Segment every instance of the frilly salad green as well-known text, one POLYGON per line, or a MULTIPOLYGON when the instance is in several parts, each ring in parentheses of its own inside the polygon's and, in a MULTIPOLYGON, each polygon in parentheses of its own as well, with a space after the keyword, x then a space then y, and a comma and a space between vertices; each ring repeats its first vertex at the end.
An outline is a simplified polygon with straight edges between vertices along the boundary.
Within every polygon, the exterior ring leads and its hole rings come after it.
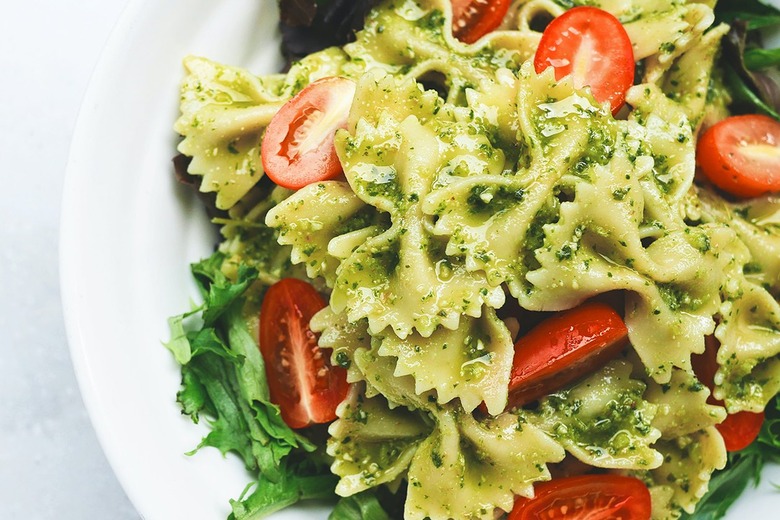
MULTIPOLYGON (((514 520, 575 506, 568 484, 587 500, 575 510, 629 518, 718 518, 779 449, 777 395, 780 385, 780 198, 780 184, 750 161, 780 168, 776 120, 736 151, 745 162, 718 162, 739 183, 750 176, 761 193, 745 200, 724 192, 700 158, 721 154, 722 138, 702 151, 699 136, 712 127, 733 124, 732 111, 757 110, 777 116, 751 81, 777 63, 770 50, 751 54, 763 68, 747 74, 737 66, 753 51, 754 27, 780 21, 780 12, 756 2, 741 4, 677 0, 580 2, 540 0, 486 3, 437 0, 394 0, 373 6, 352 42, 308 54, 282 74, 262 75, 192 55, 184 60, 178 147, 201 191, 211 195, 222 238, 214 255, 192 266, 204 303, 171 321, 170 349, 183 368, 179 404, 196 421, 206 415, 212 430, 200 444, 239 454, 255 480, 232 504, 231 519, 259 518, 302 499, 341 497, 330 518, 491 519, 506 512, 514 520), (726 35, 737 43, 738 61, 720 59, 726 35), (334 172, 305 161, 329 158, 338 166, 334 172), (642 497, 626 491, 629 482, 642 488, 642 497), (573 308, 589 321, 573 323, 573 308)), ((310 2, 309 9, 332 10, 343 3, 310 2)))

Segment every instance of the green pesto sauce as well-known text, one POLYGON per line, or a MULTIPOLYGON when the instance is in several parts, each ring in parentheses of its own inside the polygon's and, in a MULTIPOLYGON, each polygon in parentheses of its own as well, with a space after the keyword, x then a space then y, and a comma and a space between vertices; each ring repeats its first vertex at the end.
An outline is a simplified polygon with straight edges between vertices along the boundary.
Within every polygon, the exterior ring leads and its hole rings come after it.
POLYGON ((700 299, 694 298, 686 291, 682 288, 672 283, 664 283, 658 282, 657 285, 662 298, 670 310, 675 311, 693 311, 699 308, 703 303, 700 299))
POLYGON ((670 171, 669 158, 664 155, 653 155, 654 163, 652 172, 654 180, 663 193, 670 193, 676 185, 676 180, 670 171))
POLYGON ((615 457, 630 456, 636 449, 635 434, 643 436, 651 432, 651 423, 641 407, 642 400, 641 391, 626 390, 618 394, 615 399, 609 401, 600 414, 590 417, 583 417, 581 413, 582 403, 577 399, 571 399, 567 390, 548 396, 538 411, 543 416, 554 417, 556 420, 551 435, 558 440, 568 439, 597 456, 602 455, 604 451, 615 457))
POLYGON ((396 173, 394 167, 383 167, 381 170, 376 166, 371 165, 371 175, 356 179, 357 188, 368 196, 374 198, 382 198, 393 202, 395 206, 401 208, 404 204, 406 197, 397 179, 396 173))
MULTIPOLYGON (((439 36, 444 34, 444 24, 445 20, 443 12, 439 10, 433 10, 421 18, 416 23, 417 27, 428 33, 429 36, 439 36)), ((443 38, 438 43, 443 43, 443 38)))
POLYGON ((371 226, 378 225, 384 228, 389 226, 389 219, 386 214, 378 212, 372 207, 367 206, 362 208, 350 218, 342 222, 334 231, 334 236, 339 236, 345 234, 371 226))
POLYGON ((560 203, 556 197, 550 197, 549 201, 536 214, 530 225, 523 243, 523 259, 525 265, 528 270, 533 270, 541 266, 540 265, 534 255, 534 251, 544 246, 545 240, 545 236, 543 227, 548 224, 557 222, 559 217, 559 209, 560 203))
POLYGON ((490 186, 479 184, 472 187, 466 201, 470 212, 477 214, 492 214, 500 212, 515 206, 519 202, 523 200, 524 194, 524 190, 505 186, 490 186))
POLYGON ((491 340, 490 335, 480 327, 466 337, 464 341, 465 352, 469 361, 465 363, 461 366, 461 374, 467 381, 475 379, 481 379, 485 374, 493 358, 493 354, 488 350, 491 340))
MULTIPOLYGON (((277 244, 277 230, 267 227, 263 224, 251 222, 239 222, 235 232, 236 234, 234 239, 225 243, 230 246, 236 246, 227 251, 222 251, 227 254, 240 257, 231 259, 237 260, 262 272, 269 272, 280 274, 289 271, 293 267, 285 246, 277 244)), ((230 224, 237 225, 232 220, 230 224)))

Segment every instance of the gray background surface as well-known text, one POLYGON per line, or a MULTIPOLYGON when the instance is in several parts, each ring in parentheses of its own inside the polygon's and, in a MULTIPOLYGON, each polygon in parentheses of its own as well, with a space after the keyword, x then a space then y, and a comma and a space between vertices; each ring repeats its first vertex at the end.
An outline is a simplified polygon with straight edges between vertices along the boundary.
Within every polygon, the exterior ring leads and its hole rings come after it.
POLYGON ((60 301, 58 269, 58 238, 62 188, 72 132, 87 84, 104 44, 128 0, 82 0, 75 2, 28 0, 20 3, 3 0, 0 28, 0 180, 0 372, 0 518, 125 520, 139 518, 117 481, 99 445, 81 399, 68 351, 60 301))
MULTIPOLYGON (((29 0, 22 2, 1 1, 0 18, 0 227, 0 405, 0 519, 63 520, 136 520, 140 518, 118 483, 98 443, 82 401, 68 352, 60 299, 58 268, 58 240, 62 188, 72 132, 87 85, 104 44, 128 0, 81 0, 75 3, 50 0, 29 0)), ((762 481, 761 494, 739 502, 731 512, 734 518, 747 518, 758 497, 768 510, 778 499, 772 483, 780 483, 780 465, 762 481)))

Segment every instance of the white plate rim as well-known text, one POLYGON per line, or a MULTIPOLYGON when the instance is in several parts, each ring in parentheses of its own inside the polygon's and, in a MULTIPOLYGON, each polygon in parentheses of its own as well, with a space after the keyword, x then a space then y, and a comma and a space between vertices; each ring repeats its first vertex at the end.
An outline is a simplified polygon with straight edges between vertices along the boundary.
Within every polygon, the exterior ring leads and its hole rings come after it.
MULTIPOLYGON (((88 161, 94 146, 90 139, 94 134, 94 126, 100 115, 91 105, 92 100, 103 97, 115 78, 116 58, 127 45, 129 36, 137 27, 137 21, 153 2, 148 0, 130 0, 124 9, 102 52, 85 95, 81 111, 75 127, 66 171, 61 214, 61 228, 59 237, 61 294, 67 336, 72 361, 83 400, 101 445, 115 474, 133 504, 145 518, 160 518, 160 499, 148 496, 148 487, 140 486, 137 477, 127 468, 123 445, 117 445, 111 425, 107 420, 107 403, 99 397, 105 389, 96 378, 93 353, 96 346, 85 338, 90 322, 80 295, 80 285, 83 275, 79 263, 83 256, 72 246, 82 241, 78 215, 79 188, 83 187, 85 173, 79 168, 88 161)), ((766 503, 766 512, 777 506, 777 497, 772 497, 769 483, 780 480, 780 467, 768 468, 761 488, 755 492, 748 491, 730 513, 729 517, 737 518, 743 513, 756 513, 753 508, 744 509, 748 496, 766 503)), ((226 471, 234 470, 237 465, 225 462, 226 471)), ((203 456, 211 462, 220 458, 203 456)), ((233 489, 233 496, 237 495, 241 489, 233 489)), ((193 434, 197 437, 197 429, 193 427, 193 434)), ((183 261, 192 261, 196 258, 188 258, 183 261)), ((163 321, 168 316, 160 316, 163 321)))

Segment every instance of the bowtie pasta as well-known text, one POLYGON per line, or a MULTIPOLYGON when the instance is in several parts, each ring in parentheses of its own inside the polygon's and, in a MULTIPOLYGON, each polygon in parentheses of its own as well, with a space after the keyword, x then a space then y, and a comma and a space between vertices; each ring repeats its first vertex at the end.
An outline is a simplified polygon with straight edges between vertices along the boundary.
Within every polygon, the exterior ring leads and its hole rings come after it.
POLYGON ((534 483, 551 479, 551 468, 570 458, 600 470, 637 476, 650 487, 654 519, 676 518, 694 509, 714 471, 726 463, 726 451, 716 426, 730 412, 761 411, 780 389, 780 240, 777 197, 769 195, 737 204, 694 182, 696 137, 701 127, 726 116, 724 102, 712 96, 714 58, 728 26, 714 24, 712 3, 681 0, 603 0, 599 5, 622 21, 641 68, 618 117, 568 78, 556 80, 552 68, 537 74, 531 61, 541 38, 534 21, 561 15, 566 9, 551 0, 515 0, 499 29, 468 45, 451 36, 451 3, 441 0, 394 0, 374 8, 353 43, 315 53, 294 64, 287 73, 261 76, 200 57, 188 56, 177 130, 183 137, 178 151, 192 158, 188 172, 201 178, 200 191, 216 193, 216 206, 223 211, 220 272, 234 281, 244 265, 259 271, 245 306, 249 330, 256 335, 258 304, 267 286, 290 275, 309 280, 328 298, 328 306, 310 320, 321 347, 332 354, 333 363, 346 368, 350 390, 329 430, 327 448, 339 495, 347 496, 381 485, 395 490, 406 484, 406 519, 486 518, 511 510, 516 496, 532 497, 534 483), (535 312, 560 312, 607 293, 619 294, 630 343, 622 354, 571 385, 527 407, 506 408, 516 334, 502 312, 508 305, 535 312), (315 80, 340 75, 357 83, 346 127, 337 132, 335 145, 345 176, 311 184, 297 191, 272 186, 264 176, 259 144, 270 121, 283 104, 315 80), (709 391, 694 376, 690 356, 702 353, 711 334, 721 342, 714 394, 725 406, 708 404, 709 391))

